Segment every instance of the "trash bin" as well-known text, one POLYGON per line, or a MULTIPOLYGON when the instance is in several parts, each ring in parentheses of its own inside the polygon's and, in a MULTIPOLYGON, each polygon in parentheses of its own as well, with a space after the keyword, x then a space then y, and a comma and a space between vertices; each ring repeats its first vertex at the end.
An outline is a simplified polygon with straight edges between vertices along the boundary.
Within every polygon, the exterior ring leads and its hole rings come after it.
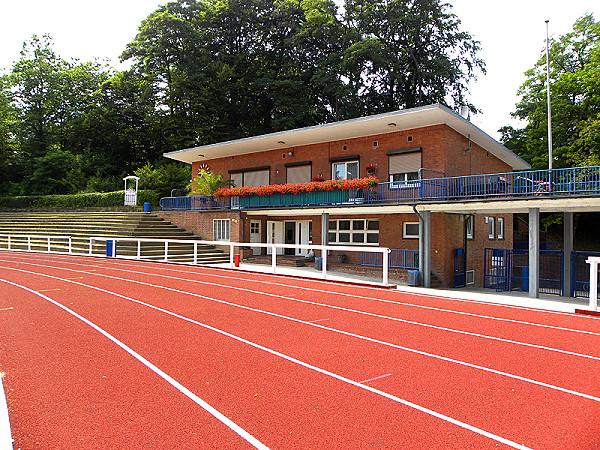
POLYGON ((337 259, 338 263, 344 263, 346 259, 346 255, 342 253, 340 253, 337 255, 337 259))
POLYGON ((419 286, 419 271, 417 270, 409 270, 408 273, 408 280, 407 282, 408 286, 419 286))
POLYGON ((151 212, 151 206, 150 202, 145 202, 144 205, 144 212, 147 213, 151 212))
POLYGON ((113 255, 113 247, 115 250, 115 255, 116 253, 116 241, 114 240, 107 240, 106 243, 106 256, 112 257, 113 255))
POLYGON ((315 257, 315 263, 314 268, 317 270, 322 270, 322 257, 315 257))
POLYGON ((235 254, 234 257, 234 265, 235 267, 239 267, 240 263, 240 256, 239 254, 235 254))

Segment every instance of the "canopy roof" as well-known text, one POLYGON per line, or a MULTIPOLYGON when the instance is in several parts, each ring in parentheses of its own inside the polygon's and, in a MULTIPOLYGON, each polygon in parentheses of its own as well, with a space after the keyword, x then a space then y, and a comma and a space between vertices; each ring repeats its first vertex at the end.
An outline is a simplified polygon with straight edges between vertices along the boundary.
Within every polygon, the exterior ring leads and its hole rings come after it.
POLYGON ((436 125, 445 124, 464 136, 470 136, 471 141, 517 170, 529 169, 530 165, 518 156, 470 122, 452 110, 440 104, 408 109, 325 124, 279 132, 196 147, 165 153, 165 157, 190 164, 194 162, 239 155, 314 144, 344 140, 436 125))

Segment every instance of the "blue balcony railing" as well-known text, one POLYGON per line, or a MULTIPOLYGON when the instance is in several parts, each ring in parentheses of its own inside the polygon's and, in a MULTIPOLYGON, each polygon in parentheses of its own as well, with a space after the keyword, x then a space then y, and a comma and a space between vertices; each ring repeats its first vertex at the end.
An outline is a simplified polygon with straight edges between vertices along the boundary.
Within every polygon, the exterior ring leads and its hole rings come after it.
POLYGON ((161 199, 160 206, 165 210, 199 210, 220 208, 262 208, 321 205, 344 205, 436 201, 457 201, 486 198, 508 198, 587 195, 589 196, 600 195, 600 166, 574 168, 489 174, 454 177, 427 178, 409 181, 380 183, 371 188, 342 190, 303 192, 295 194, 276 194, 265 196, 258 195, 228 198, 214 198, 210 196, 168 197, 161 199))
MULTIPOLYGON (((397 249, 391 249, 389 259, 389 268, 418 269, 419 267, 419 250, 397 249)), ((381 254, 375 253, 361 252, 361 266, 382 267, 383 263, 381 254)))

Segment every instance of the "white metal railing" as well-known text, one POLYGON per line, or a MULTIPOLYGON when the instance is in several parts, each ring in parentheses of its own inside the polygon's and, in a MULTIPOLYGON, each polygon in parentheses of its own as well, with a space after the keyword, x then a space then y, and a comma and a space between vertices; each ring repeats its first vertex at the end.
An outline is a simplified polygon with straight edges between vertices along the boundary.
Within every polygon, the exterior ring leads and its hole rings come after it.
POLYGON ((590 264, 590 282, 589 307, 594 310, 598 310, 598 266, 600 263, 600 257, 594 257, 590 256, 586 261, 586 263, 590 264))
POLYGON ((233 269, 235 265, 234 261, 235 249, 239 249, 243 247, 257 247, 271 249, 272 260, 271 267, 273 273, 277 273, 277 248, 308 249, 306 250, 321 251, 322 265, 321 272, 322 278, 327 279, 327 251, 364 252, 381 253, 383 265, 382 270, 382 284, 387 285, 389 281, 389 259, 390 249, 385 247, 349 246, 337 246, 309 245, 270 243, 260 243, 196 240, 164 239, 120 237, 95 237, 90 239, 89 248, 89 255, 94 256, 92 249, 95 241, 112 241, 113 245, 107 245, 110 250, 110 255, 106 256, 117 257, 117 242, 136 242, 136 256, 131 256, 121 255, 120 258, 129 259, 142 259, 141 254, 141 245, 143 242, 150 243, 162 243, 164 246, 164 257, 161 261, 168 262, 175 262, 173 259, 169 260, 169 244, 193 244, 194 247, 192 255, 178 255, 181 256, 193 256, 193 264, 198 265, 198 245, 211 245, 225 247, 229 247, 229 267, 233 269))
POLYGON ((36 251, 32 249, 32 245, 41 246, 42 242, 36 242, 32 243, 32 241, 43 241, 47 253, 64 253, 64 251, 57 251, 59 250, 52 251, 52 243, 54 242, 55 246, 66 241, 67 245, 67 252, 72 254, 72 237, 63 235, 24 235, 4 234, 0 234, 0 249, 2 249, 1 245, 5 242, 3 238, 6 238, 6 250, 21 250, 13 247, 13 245, 23 245, 26 239, 27 247, 28 252, 36 251))
MULTIPOLYGON (((306 249, 320 252, 322 260, 321 275, 323 279, 327 278, 328 251, 363 252, 382 254, 382 284, 387 285, 389 281, 389 265, 390 249, 386 247, 354 246, 340 246, 306 245, 271 243, 257 243, 180 239, 168 239, 97 236, 87 238, 87 251, 73 252, 72 236, 40 235, 20 235, 0 234, 0 251, 5 241, 7 250, 21 250, 12 246, 18 243, 22 245, 27 241, 27 252, 39 251, 40 243, 33 244, 32 240, 45 240, 46 253, 65 253, 65 251, 52 250, 52 242, 56 246, 58 240, 68 241, 67 253, 71 254, 76 253, 92 256, 117 257, 124 259, 147 260, 148 256, 142 257, 142 243, 162 244, 163 248, 162 254, 156 260, 167 262, 176 262, 175 257, 186 258, 192 257, 192 264, 197 265, 199 261, 199 255, 198 250, 200 245, 209 245, 229 248, 229 268, 236 268, 235 260, 236 249, 255 247, 271 249, 271 263, 272 273, 277 273, 277 249, 306 249), (193 246, 193 252, 174 255, 169 252, 171 244, 187 244, 193 246), (124 247, 116 244, 120 242, 130 242, 135 243, 135 255, 119 254, 118 248, 124 247), (104 243, 103 247, 107 252, 98 252, 98 243, 104 243)), ((132 246, 128 246, 129 251, 132 246)))

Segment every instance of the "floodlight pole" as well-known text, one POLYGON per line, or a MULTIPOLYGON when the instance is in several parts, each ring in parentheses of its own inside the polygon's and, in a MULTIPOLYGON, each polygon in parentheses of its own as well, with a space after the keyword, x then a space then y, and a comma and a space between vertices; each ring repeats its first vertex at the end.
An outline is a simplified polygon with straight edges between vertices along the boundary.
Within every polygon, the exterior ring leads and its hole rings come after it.
POLYGON ((547 104, 548 126, 548 144, 549 166, 549 170, 552 170, 553 151, 552 134, 551 111, 550 79, 549 54, 549 34, 548 30, 549 26, 549 20, 545 20, 546 26, 547 35, 546 44, 546 72, 547 78, 546 82, 547 86, 547 104))

